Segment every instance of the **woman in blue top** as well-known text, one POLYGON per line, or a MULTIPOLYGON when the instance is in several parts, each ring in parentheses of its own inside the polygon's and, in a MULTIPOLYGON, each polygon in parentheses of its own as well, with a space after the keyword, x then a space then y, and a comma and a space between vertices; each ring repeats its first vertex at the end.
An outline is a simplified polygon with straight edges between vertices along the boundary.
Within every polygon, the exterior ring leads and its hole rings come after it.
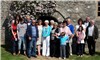
POLYGON ((45 56, 49 56, 50 54, 50 39, 51 27, 49 25, 49 21, 47 20, 45 20, 45 25, 42 30, 42 32, 43 42, 42 40, 43 44, 42 55, 45 56))

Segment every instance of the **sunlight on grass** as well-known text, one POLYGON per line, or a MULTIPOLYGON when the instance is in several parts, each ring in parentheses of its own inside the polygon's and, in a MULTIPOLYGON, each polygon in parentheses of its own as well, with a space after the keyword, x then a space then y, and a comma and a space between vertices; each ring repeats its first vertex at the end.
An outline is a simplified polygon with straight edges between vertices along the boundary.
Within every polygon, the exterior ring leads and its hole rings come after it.
MULTIPOLYGON (((1 60, 60 60, 57 58, 51 58, 51 57, 48 59, 44 57, 40 56, 42 57, 28 59, 27 57, 23 55, 19 55, 13 56, 10 52, 6 51, 5 50, 2 46, 1 49, 1 60)), ((65 60, 100 60, 100 52, 94 56, 86 55, 85 55, 82 57, 80 57, 76 55, 71 56, 65 60)))

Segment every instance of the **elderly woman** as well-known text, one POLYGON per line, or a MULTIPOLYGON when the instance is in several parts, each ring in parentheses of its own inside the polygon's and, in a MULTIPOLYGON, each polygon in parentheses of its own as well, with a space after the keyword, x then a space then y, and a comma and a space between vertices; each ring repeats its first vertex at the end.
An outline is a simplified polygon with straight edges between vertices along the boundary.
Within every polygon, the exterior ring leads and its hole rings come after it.
POLYGON ((58 43, 57 45, 58 40, 59 39, 54 36, 59 33, 58 23, 56 22, 55 21, 54 26, 52 29, 51 34, 51 42, 50 40, 51 46, 50 44, 51 50, 50 48, 51 53, 51 57, 57 56, 57 52, 56 51, 57 47, 58 43))
POLYGON ((45 20, 44 24, 45 22, 45 26, 43 26, 42 34, 43 40, 43 44, 42 55, 45 56, 49 56, 50 54, 50 39, 51 27, 49 25, 49 21, 47 20, 45 20))

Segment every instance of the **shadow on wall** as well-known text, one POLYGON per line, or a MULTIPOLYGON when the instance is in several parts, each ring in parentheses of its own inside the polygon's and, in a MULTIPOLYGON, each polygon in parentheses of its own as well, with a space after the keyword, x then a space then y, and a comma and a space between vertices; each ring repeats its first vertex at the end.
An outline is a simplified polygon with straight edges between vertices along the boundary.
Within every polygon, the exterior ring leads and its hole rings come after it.
MULTIPOLYGON (((10 20, 7 18, 6 18, 2 25, 2 27, 5 28, 1 30, 4 30, 4 33, 2 34, 6 35, 1 37, 4 38, 5 42, 4 41, 5 46, 4 44, 6 50, 10 52, 11 50, 12 45, 11 38, 11 34, 12 36, 11 31, 8 25, 8 24, 10 20)), ((1 42, 2 44, 2 41, 1 42)))

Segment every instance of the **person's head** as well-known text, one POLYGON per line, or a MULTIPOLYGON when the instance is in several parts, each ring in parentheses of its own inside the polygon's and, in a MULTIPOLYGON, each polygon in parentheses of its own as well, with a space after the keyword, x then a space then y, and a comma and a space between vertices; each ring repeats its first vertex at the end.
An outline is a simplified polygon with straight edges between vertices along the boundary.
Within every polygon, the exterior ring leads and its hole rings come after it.
POLYGON ((54 20, 51 20, 50 23, 50 25, 53 25, 54 24, 54 20))
POLYGON ((19 20, 21 17, 21 16, 17 14, 15 18, 15 20, 19 20))
POLYGON ((69 18, 68 17, 67 22, 68 25, 71 24, 71 19, 69 18))
POLYGON ((59 22, 58 26, 59 24, 59 27, 63 27, 63 26, 62 22, 59 22))
POLYGON ((86 18, 86 22, 90 22, 90 17, 88 15, 86 18))
POLYGON ((31 19, 29 15, 26 15, 26 19, 29 20, 31 19))
POLYGON ((83 27, 81 26, 79 26, 78 31, 82 31, 81 32, 83 31, 83 27))
POLYGON ((90 23, 91 26, 95 24, 95 21, 93 20, 91 20, 90 23))
POLYGON ((54 24, 54 28, 57 28, 58 27, 58 23, 56 21, 54 24))
POLYGON ((32 25, 35 25, 36 24, 36 20, 33 19, 32 21, 32 25))
POLYGON ((61 36, 65 36, 65 32, 61 32, 60 36, 61 34, 61 36))
POLYGON ((65 20, 63 23, 63 27, 65 27, 67 24, 65 20))
POLYGON ((42 25, 42 20, 38 20, 38 25, 42 25))
POLYGON ((24 21, 22 17, 19 21, 21 24, 25 22, 24 21))
POLYGON ((47 25, 48 27, 49 22, 50 21, 46 20, 44 22, 46 27, 47 25))
POLYGON ((83 23, 83 21, 81 17, 78 21, 78 25, 82 25, 83 23))

